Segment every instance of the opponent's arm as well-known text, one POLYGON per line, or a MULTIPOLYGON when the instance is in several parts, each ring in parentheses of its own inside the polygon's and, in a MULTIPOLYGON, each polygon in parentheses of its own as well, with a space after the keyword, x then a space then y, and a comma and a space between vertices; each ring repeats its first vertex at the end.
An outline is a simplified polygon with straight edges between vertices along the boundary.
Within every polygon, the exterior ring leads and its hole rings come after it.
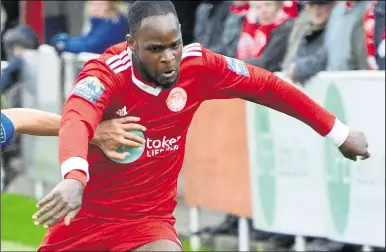
MULTIPOLYGON (((123 145, 133 147, 140 147, 141 144, 144 144, 144 139, 129 132, 125 132, 128 130, 138 130, 145 131, 146 128, 135 122, 139 122, 140 118, 128 116, 118 119, 112 119, 99 124, 95 132, 94 137, 89 143, 100 147, 106 155, 110 158, 122 160, 128 154, 115 152, 118 147, 123 145)), ((9 138, 12 138, 14 133, 41 136, 58 136, 61 118, 61 116, 56 114, 35 109, 25 108, 11 108, 2 110, 3 121, 10 120, 7 127, 11 127, 10 132, 3 133, 9 138)))
POLYGON ((367 158, 369 155, 367 151, 367 142, 363 135, 350 131, 349 127, 341 122, 331 113, 318 104, 297 88, 276 76, 275 74, 261 68, 250 65, 238 60, 213 53, 208 50, 204 49, 203 59, 206 72, 206 78, 211 77, 211 83, 207 86, 206 99, 217 99, 240 98, 260 104, 276 110, 298 119, 308 125, 321 135, 328 137, 338 146, 345 157, 356 160, 356 154, 367 158), (353 133, 355 138, 360 138, 359 145, 352 147, 351 133, 353 133), (351 143, 350 149, 342 145, 345 143, 351 143))
POLYGON ((16 134, 24 134, 42 136, 57 136, 59 131, 59 126, 61 117, 59 115, 52 113, 35 109, 25 108, 11 108, 2 110, 2 113, 6 115, 10 119, 13 124, 16 134))

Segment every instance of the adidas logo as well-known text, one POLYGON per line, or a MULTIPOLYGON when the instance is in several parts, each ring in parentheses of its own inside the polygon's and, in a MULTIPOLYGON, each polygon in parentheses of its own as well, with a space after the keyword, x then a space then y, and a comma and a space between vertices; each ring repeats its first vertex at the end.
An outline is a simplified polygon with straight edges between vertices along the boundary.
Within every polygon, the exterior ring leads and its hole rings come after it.
POLYGON ((128 115, 127 110, 125 105, 123 108, 118 110, 116 113, 118 115, 122 117, 127 115, 127 113, 128 115))

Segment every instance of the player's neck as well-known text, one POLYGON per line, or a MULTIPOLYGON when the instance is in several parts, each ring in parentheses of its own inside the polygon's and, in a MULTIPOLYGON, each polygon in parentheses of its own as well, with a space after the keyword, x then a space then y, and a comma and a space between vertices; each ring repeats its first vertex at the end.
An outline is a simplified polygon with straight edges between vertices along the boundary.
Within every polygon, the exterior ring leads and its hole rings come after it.
POLYGON ((140 77, 142 81, 146 82, 155 86, 157 86, 156 85, 141 66, 141 65, 134 55, 132 57, 132 62, 135 72, 137 73, 138 77, 140 77))

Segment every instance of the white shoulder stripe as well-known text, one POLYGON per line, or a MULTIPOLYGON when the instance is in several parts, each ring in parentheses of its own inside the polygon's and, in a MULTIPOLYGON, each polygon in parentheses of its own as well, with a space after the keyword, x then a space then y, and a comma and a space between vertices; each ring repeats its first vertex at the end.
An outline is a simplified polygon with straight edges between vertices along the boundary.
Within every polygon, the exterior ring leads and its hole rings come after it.
POLYGON ((200 43, 193 43, 188 45, 183 48, 182 59, 189 57, 201 57, 202 55, 202 48, 200 43))
POLYGON ((107 66, 116 73, 122 72, 123 71, 129 68, 132 64, 130 58, 131 60, 130 54, 127 50, 123 50, 119 55, 115 55, 110 58, 106 61, 107 66))
POLYGON ((199 43, 192 43, 190 44, 189 44, 185 46, 184 47, 185 50, 189 49, 191 47, 200 47, 201 49, 201 44, 199 43))
POLYGON ((119 59, 123 59, 121 58, 124 57, 126 55, 128 55, 127 51, 126 50, 122 51, 119 55, 115 55, 109 58, 106 62, 107 65, 109 65, 119 59))
POLYGON ((114 73, 119 73, 129 68, 132 64, 132 62, 130 61, 128 62, 124 65, 120 65, 120 66, 114 69, 113 68, 114 73))
POLYGON ((108 66, 112 69, 113 69, 123 64, 124 64, 130 60, 129 54, 128 56, 126 53, 126 55, 123 59, 117 60, 113 63, 110 65, 108 66))
POLYGON ((200 57, 202 56, 202 52, 189 52, 187 53, 183 53, 182 55, 182 59, 186 58, 187 57, 200 57))
POLYGON ((193 47, 185 48, 183 49, 183 53, 185 53, 193 51, 202 51, 202 50, 200 46, 195 46, 193 47))
POLYGON ((116 60, 120 58, 118 57, 120 56, 116 55, 111 57, 106 61, 106 65, 109 65, 116 60))

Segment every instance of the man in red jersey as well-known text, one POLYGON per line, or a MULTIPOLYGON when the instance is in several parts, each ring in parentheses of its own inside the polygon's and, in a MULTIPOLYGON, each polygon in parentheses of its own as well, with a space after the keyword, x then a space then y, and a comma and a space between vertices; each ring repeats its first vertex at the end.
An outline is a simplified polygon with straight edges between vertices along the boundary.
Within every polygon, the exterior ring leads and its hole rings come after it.
POLYGON ((173 214, 176 204, 177 179, 183 162, 187 131, 194 114, 204 100, 240 98, 260 104, 285 113, 304 122, 322 136, 331 138, 345 157, 356 160, 358 156, 368 159, 367 142, 363 133, 351 130, 334 116, 296 88, 266 70, 246 64, 241 61, 211 52, 197 43, 183 47, 180 26, 173 4, 169 1, 137 1, 130 7, 129 16, 130 33, 126 41, 107 49, 99 58, 88 61, 79 75, 75 86, 63 109, 59 145, 61 169, 64 179, 44 198, 38 204, 39 210, 33 217, 37 225, 44 225, 50 228, 38 251, 64 251, 68 250, 85 251, 152 251, 183 251, 173 226, 175 222, 173 214), (100 121, 127 115, 141 117, 141 124, 147 128, 145 133, 146 145, 132 153, 129 161, 116 163, 105 157, 100 150, 88 144, 94 133, 96 127, 100 121))

